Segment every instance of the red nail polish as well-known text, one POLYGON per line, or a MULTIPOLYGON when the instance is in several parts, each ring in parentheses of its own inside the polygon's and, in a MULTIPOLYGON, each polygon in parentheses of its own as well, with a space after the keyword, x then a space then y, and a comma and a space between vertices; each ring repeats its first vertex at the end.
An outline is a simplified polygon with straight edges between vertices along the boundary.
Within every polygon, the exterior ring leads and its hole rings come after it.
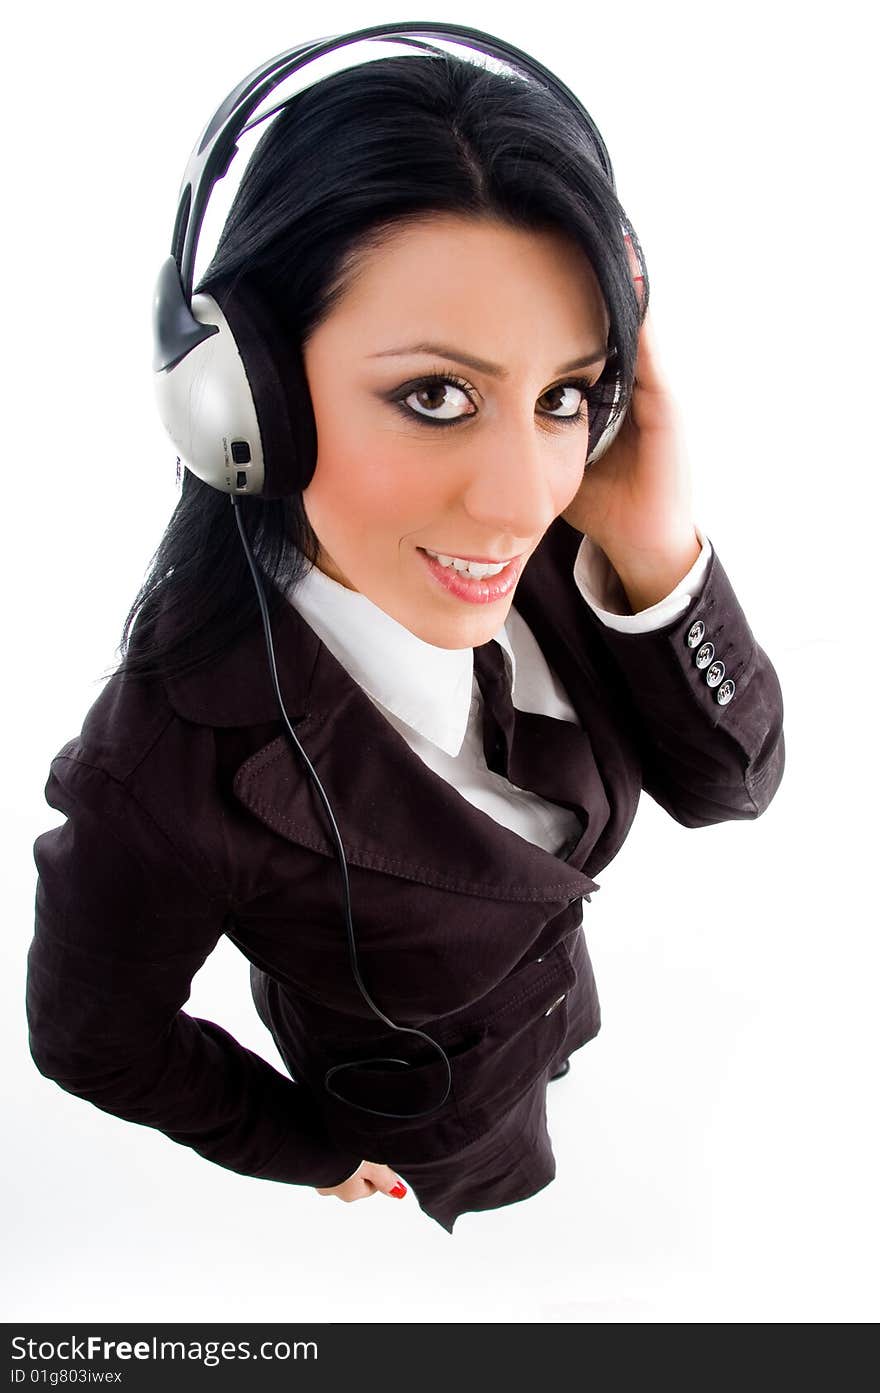
POLYGON ((389 1193, 396 1198, 403 1198, 407 1192, 405 1187, 402 1182, 397 1182, 389 1193))

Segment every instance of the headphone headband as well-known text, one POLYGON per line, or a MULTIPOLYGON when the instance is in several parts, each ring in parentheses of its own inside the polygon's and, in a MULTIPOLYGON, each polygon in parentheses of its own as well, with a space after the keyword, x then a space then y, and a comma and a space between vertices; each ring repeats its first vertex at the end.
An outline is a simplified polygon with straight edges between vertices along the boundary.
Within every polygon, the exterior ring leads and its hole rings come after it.
POLYGON ((210 197, 216 183, 226 174, 237 151, 236 142, 246 129, 250 116, 272 91, 290 76, 332 51, 363 40, 397 40, 410 44, 414 37, 431 36, 451 42, 469 41, 466 46, 526 70, 527 74, 551 87, 587 126, 595 142, 605 172, 614 188, 614 178, 609 155, 597 127, 580 101, 563 82, 538 61, 507 42, 485 32, 465 26, 434 22, 411 21, 373 26, 302 44, 275 56, 243 79, 225 98, 208 123, 190 157, 181 183, 171 253, 178 267, 185 300, 191 301, 197 243, 210 197))

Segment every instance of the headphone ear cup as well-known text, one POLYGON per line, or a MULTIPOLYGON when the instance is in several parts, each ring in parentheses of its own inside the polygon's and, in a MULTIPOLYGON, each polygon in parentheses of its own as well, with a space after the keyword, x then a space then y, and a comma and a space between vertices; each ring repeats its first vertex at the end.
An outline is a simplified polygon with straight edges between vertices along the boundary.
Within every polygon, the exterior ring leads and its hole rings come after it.
POLYGON ((281 498, 302 491, 313 476, 317 453, 317 430, 300 347, 292 342, 292 335, 281 332, 277 316, 270 312, 262 296, 253 286, 242 280, 215 292, 215 299, 233 337, 246 379, 258 427, 263 473, 261 487, 246 490, 267 499, 281 498))
POLYGON ((614 367, 610 367, 607 378, 604 373, 597 384, 597 390, 590 404, 588 423, 589 448, 586 463, 587 467, 604 454, 618 433, 626 414, 626 406, 620 408, 621 385, 619 371, 614 367))
POLYGON ((183 464, 197 477, 222 492, 241 492, 240 484, 246 480, 252 487, 244 491, 260 492, 263 479, 263 458, 257 416, 244 366, 228 323, 212 297, 199 294, 193 298, 190 320, 195 326, 210 325, 214 331, 199 337, 194 333, 195 342, 173 358, 170 366, 156 369, 153 380, 160 416, 183 464), (244 473, 238 478, 237 462, 247 455, 244 473))

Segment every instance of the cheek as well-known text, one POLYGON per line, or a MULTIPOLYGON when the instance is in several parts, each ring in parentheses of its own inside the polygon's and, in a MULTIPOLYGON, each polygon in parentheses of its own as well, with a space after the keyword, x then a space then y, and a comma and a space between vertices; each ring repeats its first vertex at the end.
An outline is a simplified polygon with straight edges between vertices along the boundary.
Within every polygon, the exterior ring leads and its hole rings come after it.
POLYGON ((314 475, 303 495, 307 510, 317 531, 362 534, 366 525, 374 539, 383 533, 398 537, 427 523, 446 503, 446 492, 435 461, 420 461, 411 443, 378 435, 365 444, 364 433, 336 431, 333 437, 319 437, 318 459, 314 475))
POLYGON ((557 475, 557 484, 554 490, 557 512, 562 512, 572 502, 579 490, 585 476, 586 450, 582 448, 571 455, 557 475))
POLYGON ((446 505, 441 476, 431 462, 421 462, 410 447, 409 452, 393 449, 373 455, 362 472, 360 491, 369 493, 371 511, 379 526, 399 534, 431 521, 432 517, 446 505))

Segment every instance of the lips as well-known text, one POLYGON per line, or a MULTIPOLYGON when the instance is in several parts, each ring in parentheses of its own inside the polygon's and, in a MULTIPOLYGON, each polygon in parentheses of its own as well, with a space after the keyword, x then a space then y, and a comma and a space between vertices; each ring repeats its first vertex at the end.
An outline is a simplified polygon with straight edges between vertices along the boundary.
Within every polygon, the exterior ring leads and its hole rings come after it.
POLYGON ((503 598, 511 592, 517 582, 524 563, 522 556, 511 559, 497 575, 481 579, 473 578, 451 566, 445 567, 423 548, 419 547, 417 551, 422 558, 430 577, 454 598, 473 604, 489 604, 503 598))

